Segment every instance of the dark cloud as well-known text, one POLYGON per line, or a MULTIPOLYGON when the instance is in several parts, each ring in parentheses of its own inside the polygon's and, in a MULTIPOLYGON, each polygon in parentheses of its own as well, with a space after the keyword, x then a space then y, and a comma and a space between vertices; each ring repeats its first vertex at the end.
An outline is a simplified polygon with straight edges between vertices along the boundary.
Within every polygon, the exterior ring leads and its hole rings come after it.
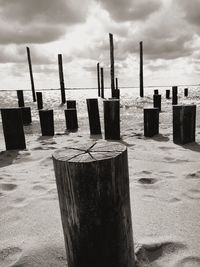
POLYGON ((178 0, 177 2, 179 6, 179 8, 183 11, 184 15, 184 18, 189 22, 194 25, 199 26, 200 26, 200 1, 198 0, 178 0))
POLYGON ((13 43, 43 43, 50 42, 56 40, 60 37, 65 34, 67 26, 82 22, 86 20, 89 4, 89 0, 78 0, 74 1, 70 0, 33 0, 0 0, 0 44, 13 43))
MULTIPOLYGON (((27 61, 27 57, 26 48, 25 46, 7 45, 5 46, 0 46, 1 51, 0 56, 0 63, 26 63, 27 61)), ((33 47, 30 50, 31 53, 32 63, 37 65, 42 64, 46 65, 47 64, 51 64, 55 62, 55 59, 50 58, 50 57, 41 51, 33 47)))
POLYGON ((99 0, 99 1, 103 8, 107 10, 112 18, 117 21, 128 21, 143 20, 147 18, 153 13, 157 11, 161 8, 162 5, 160 0, 148 0, 150 1, 142 0, 99 0))
MULTIPOLYGON (((27 64, 27 54, 26 47, 21 45, 9 45, 3 46, 4 45, 0 46, 1 53, 0 54, 0 64, 5 63, 23 63, 27 64)), ((42 65, 44 68, 44 65, 49 65, 54 64, 56 67, 58 64, 58 55, 54 53, 54 54, 47 53, 45 50, 45 47, 42 48, 38 46, 37 47, 33 46, 30 46, 30 52, 33 66, 34 65, 42 65)), ((69 55, 63 54, 63 64, 68 63, 72 61, 73 57, 69 55)))
POLYGON ((163 14, 149 24, 145 25, 138 30, 134 31, 130 31, 126 39, 121 40, 118 45, 118 54, 122 55, 121 59, 126 58, 131 54, 139 54, 139 42, 143 41, 144 58, 149 60, 154 59, 163 59, 168 60, 177 58, 190 56, 194 52, 194 48, 193 44, 195 40, 195 36, 194 32, 190 30, 190 27, 178 19, 170 20, 167 14, 163 14))

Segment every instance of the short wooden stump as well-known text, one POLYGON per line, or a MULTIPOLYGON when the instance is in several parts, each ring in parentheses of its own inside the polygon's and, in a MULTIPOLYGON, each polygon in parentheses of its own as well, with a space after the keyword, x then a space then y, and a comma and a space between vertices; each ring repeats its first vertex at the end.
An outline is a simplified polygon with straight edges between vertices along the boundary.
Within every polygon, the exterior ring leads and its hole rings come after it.
POLYGON ((88 114, 89 121, 90 133, 92 135, 97 135, 101 134, 101 128, 99 112, 98 101, 99 100, 95 98, 91 99, 86 99, 88 114))
POLYGON ((104 119, 104 129, 105 139, 108 140, 120 140, 120 101, 117 99, 108 99, 110 100, 105 100, 103 101, 104 119))
POLYGON ((135 267, 133 239, 132 230, 129 185, 128 163, 127 156, 127 149, 124 145, 114 142, 101 141, 93 142, 76 146, 76 145, 58 151, 53 154, 53 160, 59 199, 62 223, 64 233, 67 257, 69 267, 109 267, 113 266, 118 267, 135 267))
POLYGON ((158 108, 160 113, 161 111, 161 95, 159 94, 154 94, 153 97, 153 104, 154 108, 158 108))
POLYGON ((23 126, 22 116, 22 112, 21 108, 3 108, 2 110, 1 108, 1 113, 3 129, 4 136, 6 148, 6 150, 23 149, 27 148, 26 147, 25 138, 23 126))
POLYGON ((54 134, 54 125, 53 110, 39 110, 40 124, 41 128, 42 136, 53 136, 54 134))
POLYGON ((196 105, 177 105, 173 106, 173 142, 177 144, 184 144, 188 143, 195 142, 195 138, 196 118, 196 105))
POLYGON ((32 123, 31 108, 29 107, 21 107, 22 113, 22 120, 24 125, 28 125, 32 123))
POLYGON ((112 98, 120 99, 120 89, 116 89, 112 91, 112 98))
POLYGON ((157 108, 144 108, 144 136, 147 137, 152 137, 158 134, 159 134, 159 109, 157 108))
POLYGON ((76 100, 68 100, 66 101, 67 109, 72 109, 70 108, 76 109, 76 100))
POLYGON ((71 131, 75 131, 78 129, 78 125, 77 110, 75 108, 72 108, 64 110, 65 114, 65 118, 66 126, 67 130, 71 131))
POLYGON ((166 91, 166 99, 170 99, 170 90, 168 88, 166 91))

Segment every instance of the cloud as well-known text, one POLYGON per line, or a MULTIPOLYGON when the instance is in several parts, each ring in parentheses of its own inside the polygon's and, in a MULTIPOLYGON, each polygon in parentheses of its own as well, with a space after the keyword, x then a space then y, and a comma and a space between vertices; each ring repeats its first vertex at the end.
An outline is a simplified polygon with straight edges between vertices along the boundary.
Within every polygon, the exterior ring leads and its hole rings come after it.
POLYGON ((190 23, 197 26, 200 26, 200 17, 199 13, 200 7, 200 1, 198 0, 194 0, 190 1, 186 0, 178 0, 177 2, 184 15, 184 18, 190 23))
MULTIPOLYGON (((26 46, 22 45, 0 45, 0 51, 1 49, 0 58, 0 64, 10 63, 27 64, 27 55, 26 46)), ((31 55, 32 65, 41 65, 43 69, 45 65, 50 65, 54 64, 57 68, 58 66, 58 56, 56 53, 52 53, 48 51, 46 51, 45 46, 41 47, 42 46, 31 45, 32 46, 29 46, 31 55)), ((73 60, 73 56, 71 55, 66 54, 62 54, 63 62, 63 64, 71 62, 73 60)))
POLYGON ((74 24, 84 22, 86 19, 89 8, 89 4, 90 0, 79 0, 75 1, 69 0, 68 1, 62 0, 16 0, 0 0, 0 42, 4 44, 9 43, 16 43, 20 44, 25 43, 43 43, 50 42, 56 40, 60 37, 65 34, 67 27, 74 24))
POLYGON ((160 0, 149 0, 147 4, 147 1, 145 0, 99 0, 100 3, 103 8, 107 10, 112 18, 116 21, 129 21, 142 20, 146 19, 153 13, 157 11, 161 8, 162 5, 160 0))

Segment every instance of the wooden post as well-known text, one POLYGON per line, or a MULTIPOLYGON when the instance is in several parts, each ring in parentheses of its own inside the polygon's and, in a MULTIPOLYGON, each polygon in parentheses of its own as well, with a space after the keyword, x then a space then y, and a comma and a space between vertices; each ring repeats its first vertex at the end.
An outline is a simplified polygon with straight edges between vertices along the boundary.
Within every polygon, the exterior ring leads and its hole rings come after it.
POLYGON ((123 144, 112 142, 99 141, 83 145, 72 146, 58 151, 53 154, 53 161, 61 214, 68 265, 70 267, 123 267, 136 267, 134 256, 134 247, 132 230, 130 198, 127 149, 123 144))
POLYGON ((31 108, 29 107, 23 107, 21 108, 22 112, 22 117, 23 125, 27 125, 31 124, 32 120, 31 112, 31 108))
POLYGON ((64 80, 63 69, 62 58, 62 54, 58 54, 58 59, 59 75, 60 84, 61 94, 61 98, 62 104, 66 103, 65 89, 64 80))
POLYGON ((187 97, 188 97, 188 88, 185 88, 184 91, 184 96, 187 97))
POLYGON ((161 95, 157 94, 155 95, 153 95, 153 104, 154 108, 158 108, 160 113, 161 111, 161 95))
POLYGON ((76 109, 76 100, 68 100, 66 101, 67 105, 67 109, 71 109, 72 108, 76 109))
POLYGON ((177 96, 178 92, 178 87, 177 86, 173 86, 172 89, 172 105, 177 105, 178 103, 178 94, 177 96))
POLYGON ((154 95, 158 95, 159 94, 159 90, 157 89, 154 90, 154 95))
POLYGON ((120 90, 119 89, 115 89, 113 92, 113 98, 120 99, 120 90))
POLYGON ((6 148, 6 150, 23 149, 27 148, 26 147, 24 131, 23 127, 22 114, 21 108, 2 108, 1 111, 2 123, 4 136, 6 148))
POLYGON ((140 44, 140 97, 143 97, 144 95, 143 79, 143 43, 142 41, 138 44, 140 44))
POLYGON ((110 68, 111 84, 111 95, 113 98, 113 92, 115 89, 115 80, 114 65, 114 49, 113 38, 113 34, 109 33, 110 50, 110 68))
POLYGON ((76 131, 78 128, 77 110, 73 108, 69 109, 66 109, 65 112, 65 116, 66 126, 67 130, 72 131, 76 131))
POLYGON ((166 91, 166 99, 170 99, 170 90, 168 88, 166 91))
POLYGON ((180 105, 174 105, 173 108, 173 142, 177 144, 185 144, 193 142, 195 142, 195 138, 196 118, 196 105, 184 105, 186 106, 180 105))
POLYGON ((42 92, 36 92, 37 100, 37 106, 38 110, 41 109, 43 109, 43 103, 42 92))
POLYGON ((116 89, 120 89, 118 87, 118 79, 117 76, 115 80, 116 82, 116 89))
POLYGON ((23 90, 17 90, 18 105, 20 107, 24 107, 25 106, 24 101, 24 99, 23 90))
POLYGON ((178 87, 176 86, 172 86, 172 105, 177 105, 178 103, 178 87))
POLYGON ((105 139, 118 140, 120 140, 120 101, 116 99, 112 99, 108 100, 104 100, 103 104, 104 110, 104 129, 105 139))
POLYGON ((98 91, 98 95, 100 98, 101 94, 100 83, 100 67, 98 62, 97 65, 97 79, 98 91))
POLYGON ((27 56, 28 60, 29 68, 31 83, 32 92, 33 102, 36 102, 35 88, 34 83, 32 68, 31 58, 30 54, 30 50, 29 47, 26 47, 27 52, 27 56))
POLYGON ((104 98, 104 74, 102 66, 100 69, 101 71, 101 98, 104 98))
POLYGON ((116 80, 116 89, 113 91, 112 98, 120 99, 120 91, 118 87, 118 78, 114 79, 116 80))
POLYGON ((147 137, 153 137, 155 135, 159 134, 159 109, 157 108, 144 108, 144 136, 147 137))
POLYGON ((54 124, 53 111, 52 109, 50 110, 39 110, 40 125, 41 127, 42 136, 54 136, 54 124))
POLYGON ((86 99, 87 103, 88 115, 89 120, 90 134, 92 135, 96 135, 101 134, 101 127, 99 114, 98 99, 86 99))

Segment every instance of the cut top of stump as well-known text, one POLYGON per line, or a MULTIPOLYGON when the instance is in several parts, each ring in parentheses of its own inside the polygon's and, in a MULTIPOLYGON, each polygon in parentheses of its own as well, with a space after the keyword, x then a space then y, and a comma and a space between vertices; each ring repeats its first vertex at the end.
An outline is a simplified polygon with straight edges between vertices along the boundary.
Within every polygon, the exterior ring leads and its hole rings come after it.
POLYGON ((69 146, 65 147, 62 149, 58 150, 53 154, 53 158, 58 161, 71 162, 81 163, 88 162, 98 161, 116 157, 121 154, 127 149, 126 146, 120 143, 116 142, 109 142, 101 140, 100 141, 83 143, 69 146))

